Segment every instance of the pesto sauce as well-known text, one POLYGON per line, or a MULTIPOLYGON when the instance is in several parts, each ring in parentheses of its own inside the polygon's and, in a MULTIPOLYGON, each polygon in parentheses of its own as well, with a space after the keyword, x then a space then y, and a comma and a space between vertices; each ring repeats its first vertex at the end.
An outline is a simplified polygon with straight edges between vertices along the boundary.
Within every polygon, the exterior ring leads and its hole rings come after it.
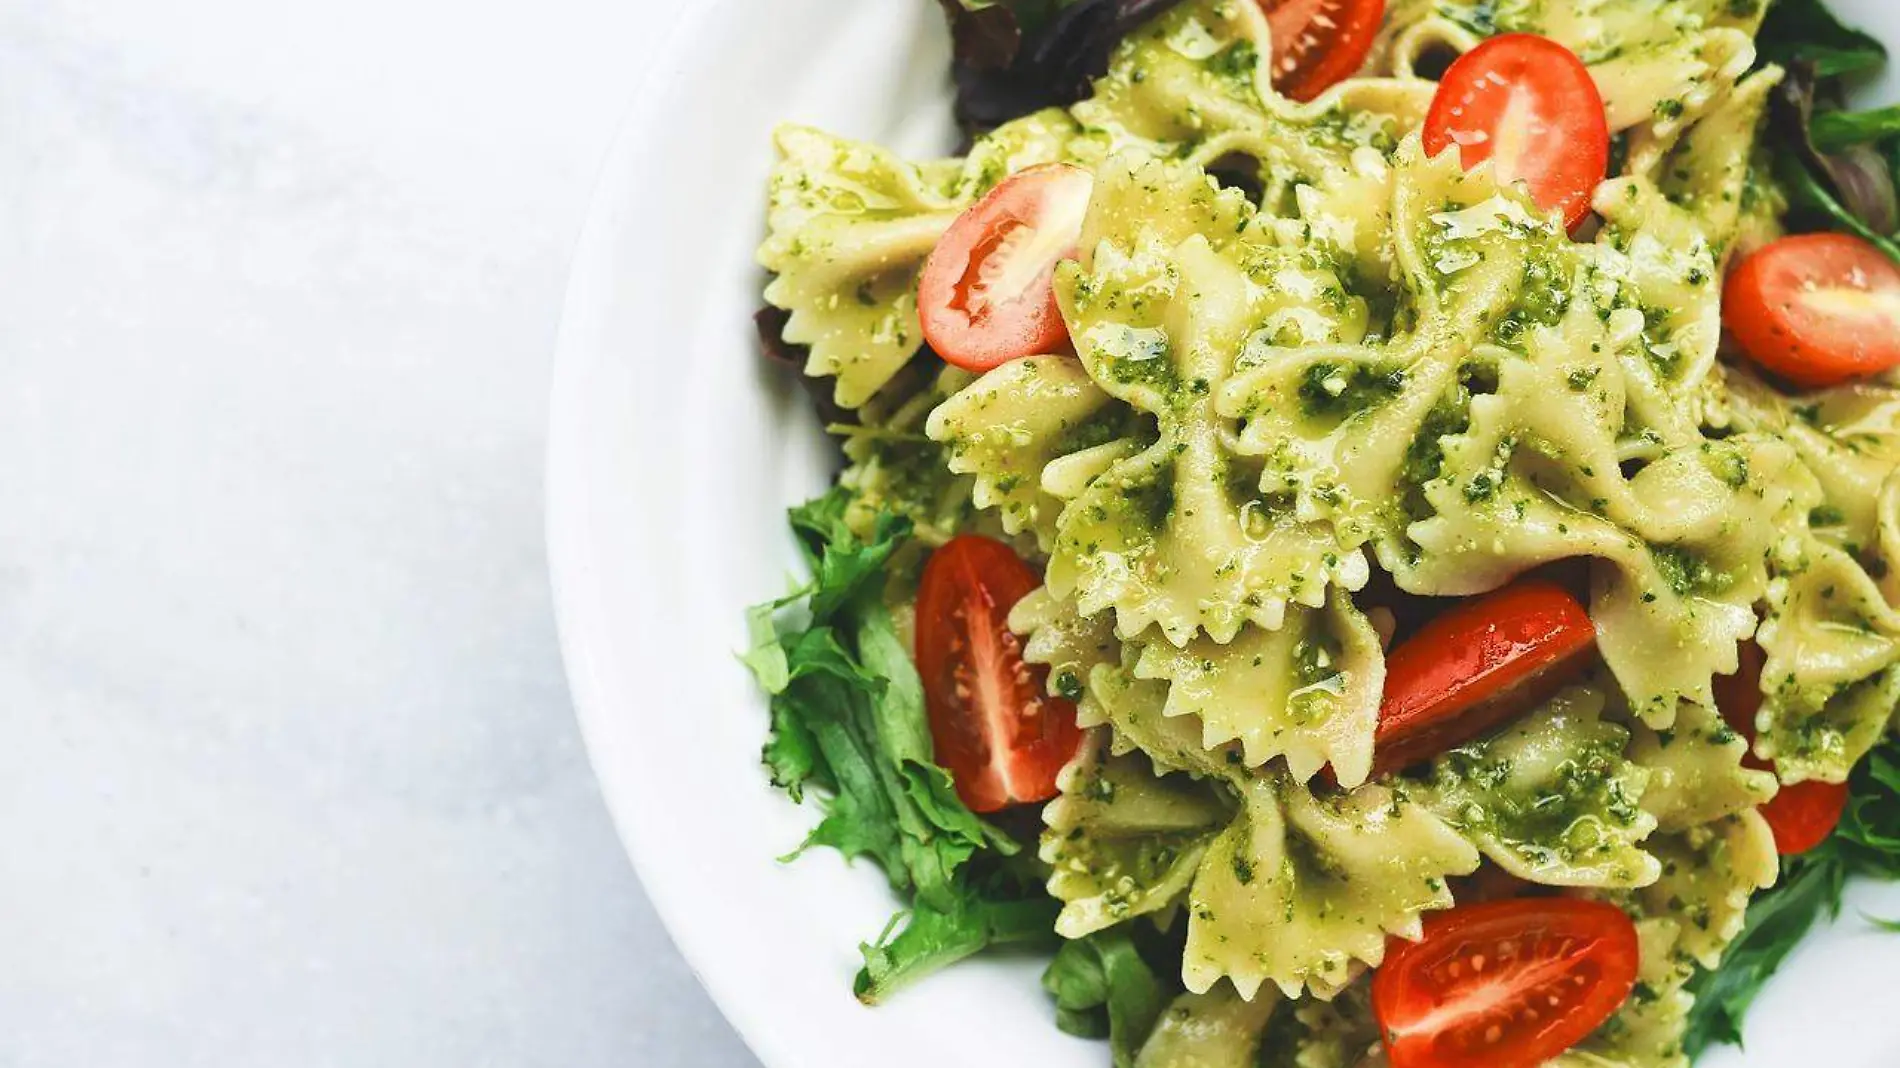
POLYGON ((1716 570, 1705 558, 1684 546, 1650 545, 1649 550, 1653 561, 1669 589, 1679 597, 1710 596, 1720 593, 1732 580, 1732 576, 1716 570))
POLYGON ((1298 390, 1302 411, 1308 418, 1341 419, 1389 401, 1403 392, 1407 379, 1406 370, 1397 364, 1367 365, 1319 361, 1305 367, 1298 390))

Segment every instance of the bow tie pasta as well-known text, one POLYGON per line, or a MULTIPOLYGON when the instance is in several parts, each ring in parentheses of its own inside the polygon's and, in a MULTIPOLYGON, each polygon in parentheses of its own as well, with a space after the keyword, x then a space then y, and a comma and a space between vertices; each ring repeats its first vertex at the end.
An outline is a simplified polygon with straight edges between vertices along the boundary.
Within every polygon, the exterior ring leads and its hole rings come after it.
MULTIPOLYGON (((1085 741, 1018 802, 1048 799, 1039 836, 1019 830, 1008 870, 1046 885, 1062 938, 1136 944, 1159 972, 1137 1042, 1115 1030, 1117 1064, 1385 1068, 1370 975, 1469 906, 1506 893, 1629 919, 1641 954, 1634 991, 1606 1022, 1543 1068, 1687 1068, 1695 985, 1741 933, 1751 897, 1778 877, 1777 834, 1762 812, 1787 785, 1842 782, 1891 732, 1900 702, 1900 389, 1891 372, 1805 393, 1737 367, 1723 289, 1738 259, 1780 238, 1789 203, 1758 135, 1786 74, 1756 53, 1766 3, 1736 0, 1389 0, 1360 73, 1298 102, 1276 91, 1275 21, 1255 0, 1178 0, 1125 31, 1083 100, 1019 117, 975 138, 963 158, 921 162, 799 125, 780 129, 761 262, 774 276, 764 294, 836 403, 845 527, 870 542, 900 516, 922 546, 892 557, 885 583, 906 643, 924 552, 978 533, 1015 551, 1021 584, 982 609, 1008 618, 1008 687, 1071 702, 1085 741), (1506 33, 1546 37, 1597 90, 1608 151, 1567 213, 1499 155, 1481 160, 1426 128, 1448 62, 1506 33), (1406 642, 1527 576, 1556 588, 1588 624, 1579 659, 1506 695, 1507 713, 1414 753, 1391 743, 1406 642), (972 358, 919 316, 919 275, 951 224, 1020 171, 1051 162, 1070 196, 1049 246, 1034 293, 1051 329, 994 360, 972 358), (1737 713, 1718 679, 1759 666, 1761 702, 1737 713)), ((983 705, 979 675, 947 673, 957 701, 983 705)), ((992 707, 985 728, 1016 729, 992 707)))
POLYGON ((836 378, 835 400, 843 409, 859 408, 890 382, 923 344, 914 295, 923 260, 959 214, 1006 174, 1039 163, 1066 158, 1075 123, 1060 111, 1029 116, 990 133, 967 159, 911 164, 885 149, 800 126, 783 126, 775 137, 778 159, 769 182, 768 237, 757 252, 760 264, 776 275, 764 293, 767 303, 790 313, 782 332, 785 342, 810 347, 806 374, 836 378))

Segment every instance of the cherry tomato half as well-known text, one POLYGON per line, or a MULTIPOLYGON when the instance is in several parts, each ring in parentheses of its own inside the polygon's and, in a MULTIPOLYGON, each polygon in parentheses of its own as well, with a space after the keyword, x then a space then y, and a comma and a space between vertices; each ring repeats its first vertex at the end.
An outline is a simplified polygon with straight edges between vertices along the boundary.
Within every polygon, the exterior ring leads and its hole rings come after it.
POLYGON ((1587 665, 1594 650, 1595 629, 1582 604, 1557 584, 1532 578, 1465 602, 1438 616, 1388 655, 1386 680, 1375 741, 1374 776, 1438 755, 1529 710, 1569 683, 1587 665))
POLYGON ((1637 932, 1631 918, 1611 904, 1569 898, 1531 898, 1470 905, 1426 917, 1421 942, 1393 940, 1371 983, 1373 1001, 1391 1068, 1534 1068, 1580 1042, 1612 1015, 1632 991, 1640 962, 1637 932))
POLYGON ((1803 387, 1819 388, 1900 366, 1900 268, 1865 239, 1845 234, 1819 233, 1780 238, 1753 253, 1731 272, 1724 289, 1723 322, 1748 357, 1766 369, 1803 387))
MULTIPOLYGON (((1773 833, 1778 853, 1785 856, 1807 852, 1824 842, 1838 825, 1849 797, 1848 785, 1811 781, 1781 786, 1775 797, 1758 809, 1773 833)), ((1726 723, 1746 740, 1750 749, 1743 759, 1744 766, 1760 770, 1772 769, 1772 765, 1753 754, 1757 715, 1762 702, 1761 676, 1765 655, 1758 645, 1750 641, 1740 646, 1738 671, 1713 679, 1717 706, 1726 723)))
POLYGON ((1848 784, 1809 780, 1794 784, 1781 786, 1775 797, 1761 807, 1760 812, 1770 827, 1779 855, 1790 856, 1808 852, 1826 841, 1839 825, 1849 798, 1848 784))
POLYGON ((1589 71, 1573 52, 1555 41, 1534 34, 1510 34, 1489 39, 1455 61, 1445 72, 1428 113, 1422 136, 1425 150, 1434 157, 1454 143, 1459 147, 1461 165, 1468 170, 1490 160, 1500 184, 1525 183, 1534 202, 1542 209, 1560 214, 1567 226, 1574 227, 1588 214, 1592 197, 1608 169, 1610 138, 1602 97, 1589 71))
POLYGON ((954 222, 927 258, 919 284, 919 309, 925 341, 948 362, 971 371, 983 372, 1015 358, 1067 350, 1068 336, 1053 290, 1053 271, 1060 261, 1074 256, 1094 183, 1091 172, 1062 163, 1030 167, 1004 180, 954 222))
POLYGON ((1046 694, 1046 668, 1025 663, 1019 638, 1007 628, 1006 618, 1014 604, 1040 584, 1037 575, 1007 545, 985 537, 964 534, 933 552, 924 569, 917 605, 916 658, 924 687, 936 761, 951 773, 960 798, 976 813, 994 812, 1010 805, 1047 800, 1056 795, 1056 776, 1077 752, 1083 739, 1072 702, 1046 694))
POLYGON ((1310 101, 1363 66, 1385 14, 1385 0, 1258 0, 1271 30, 1273 86, 1282 94, 1297 101, 1310 101))

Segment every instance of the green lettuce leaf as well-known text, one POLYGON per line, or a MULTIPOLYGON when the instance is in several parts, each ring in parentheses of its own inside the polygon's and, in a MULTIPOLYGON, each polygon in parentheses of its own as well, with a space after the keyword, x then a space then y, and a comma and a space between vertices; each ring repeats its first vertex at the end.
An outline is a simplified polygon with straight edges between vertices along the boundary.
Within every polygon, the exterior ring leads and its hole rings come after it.
POLYGON ((1743 1020, 1748 1008, 1791 950, 1819 921, 1837 918, 1847 878, 1858 875, 1886 879, 1900 878, 1900 740, 1888 740, 1875 750, 1852 777, 1850 799, 1839 828, 1827 842, 1806 854, 1785 859, 1781 880, 1750 903, 1744 933, 1731 945, 1719 969, 1699 974, 1689 985, 1695 1000, 1685 1041, 1685 1051, 1693 1058, 1715 1043, 1741 1045, 1743 1020))
POLYGON ((895 891, 915 894, 921 904, 949 913, 961 900, 953 881, 959 868, 979 850, 1015 851, 1016 842, 991 830, 959 801, 947 774, 933 763, 921 682, 882 599, 887 563, 909 535, 908 523, 891 515, 878 518, 871 537, 861 541, 844 522, 845 493, 836 490, 790 511, 790 521, 813 573, 812 581, 788 597, 753 608, 748 617, 753 646, 742 658, 771 697, 772 732, 762 755, 773 782, 801 800, 808 783, 824 788, 822 819, 800 849, 827 845, 849 858, 868 857, 880 865, 895 891))
POLYGON ((1062 941, 1053 929, 1060 905, 1047 895, 1042 883, 1047 873, 1026 853, 1006 858, 987 852, 958 875, 949 907, 936 907, 920 899, 913 909, 897 914, 878 941, 860 946, 865 963, 854 981, 854 993, 865 1004, 877 1004, 910 983, 992 947, 1017 946, 1049 951, 1062 941))
POLYGON ((870 537, 860 540, 844 521, 847 491, 837 489, 788 513, 813 578, 787 596, 748 611, 749 648, 741 657, 770 697, 771 732, 762 755, 772 781, 800 801, 814 787, 822 818, 793 856, 818 845, 875 862, 910 905, 876 943, 863 947, 865 966, 856 984, 860 998, 875 1002, 906 983, 991 945, 1038 941, 1053 944, 1056 906, 1042 886, 1045 876, 1015 838, 977 817, 958 798, 950 775, 934 762, 922 683, 884 599, 891 562, 910 536, 909 523, 890 514, 877 517, 870 537))
POLYGON ((1761 35, 1762 57, 1782 64, 1787 72, 1771 97, 1769 128, 1775 176, 1789 197, 1789 223, 1792 229, 1828 229, 1850 232, 1876 245, 1884 254, 1899 261, 1900 199, 1893 167, 1900 140, 1900 109, 1886 108, 1854 113, 1845 107, 1848 85, 1844 75, 1877 69, 1885 63, 1885 51, 1876 40, 1837 21, 1819 0, 1780 0, 1771 9, 1761 35))
POLYGON ((1136 1056, 1179 987, 1165 985, 1139 951, 1127 928, 1115 928, 1064 944, 1042 977, 1043 986, 1056 1000, 1058 1026, 1066 1032, 1081 1037, 1110 1039, 1114 1068, 1132 1068, 1136 1056))
POLYGON ((1756 39, 1764 59, 1786 66, 1799 62, 1809 62, 1815 65, 1817 75, 1824 78, 1878 69, 1886 60, 1886 50, 1880 41, 1860 30, 1846 26, 1819 0, 1775 0, 1756 39))
POLYGON ((1824 152, 1833 152, 1853 145, 1884 141, 1900 134, 1900 106, 1889 106, 1857 112, 1837 111, 1820 113, 1813 116, 1810 131, 1815 147, 1824 152))

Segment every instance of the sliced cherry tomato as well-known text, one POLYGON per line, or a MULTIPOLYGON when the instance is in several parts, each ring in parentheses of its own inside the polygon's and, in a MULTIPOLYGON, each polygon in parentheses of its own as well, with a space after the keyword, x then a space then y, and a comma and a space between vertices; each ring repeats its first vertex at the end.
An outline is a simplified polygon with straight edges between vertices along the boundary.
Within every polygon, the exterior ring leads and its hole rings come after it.
POLYGON ((1559 585, 1541 580, 1521 580, 1515 584, 1459 605, 1434 619, 1387 656, 1387 673, 1375 742, 1374 775, 1383 774, 1435 756, 1535 707, 1569 682, 1588 665, 1595 643, 1595 629, 1583 606, 1559 585))
POLYGON ((1385 14, 1385 0, 1258 0, 1271 29, 1273 86, 1282 94, 1297 101, 1309 101, 1358 70, 1366 60, 1385 14))
POLYGON ((1083 741, 1072 702, 1046 694, 1046 668, 1025 663, 1019 639, 1005 622, 1013 605, 1040 584, 1037 575, 1006 544, 980 536, 966 535, 952 539, 929 558, 923 574, 917 605, 916 658, 924 686, 936 761, 950 771, 960 797, 974 812, 991 813, 1013 804, 1042 801, 1055 796, 1057 774, 1075 755, 1083 741))
POLYGON ((1724 287, 1723 322, 1750 360, 1800 386, 1818 388, 1900 367, 1900 267, 1864 239, 1846 234, 1818 233, 1781 238, 1754 252, 1731 273, 1724 287))
POLYGON ((1788 856, 1804 853, 1825 842, 1836 829, 1844 813, 1849 796, 1848 784, 1810 780, 1781 787, 1775 797, 1761 807, 1760 811, 1772 831, 1778 854, 1788 856))
POLYGON ((1766 656, 1760 646, 1751 641, 1742 643, 1738 650, 1738 670, 1732 674, 1715 676, 1711 683, 1719 712, 1727 725, 1745 739, 1749 747, 1742 760, 1744 767, 1760 770, 1769 769, 1771 765, 1754 754, 1753 747, 1757 734, 1756 719, 1763 701, 1761 678, 1766 656))
POLYGON ((1432 157, 1456 143, 1462 166, 1468 170, 1490 160, 1500 183, 1524 182, 1538 207, 1560 214, 1566 225, 1573 228, 1587 215, 1594 192, 1608 169, 1610 137, 1603 101, 1590 72, 1573 52, 1553 40, 1532 34, 1510 34, 1489 39, 1455 61, 1445 72, 1430 108, 1423 131, 1423 146, 1432 157))
POLYGON ((968 370, 983 372, 1013 359, 1068 349, 1067 331, 1056 302, 1052 281, 1055 265, 1075 253, 1093 185, 1092 173, 1064 163, 1030 167, 1008 178, 960 216, 938 242, 925 263, 919 285, 919 310, 925 339, 944 360, 968 370))
POLYGON ((1575 1045, 1608 1019, 1632 992, 1639 966, 1639 944, 1634 922, 1613 904, 1566 898, 1539 898, 1501 901, 1466 906, 1426 917, 1421 942, 1392 941, 1371 985, 1373 1001, 1391 1068, 1534 1068, 1575 1045))
MULTIPOLYGON (((1811 781, 1781 786, 1776 796, 1758 809, 1772 830, 1778 853, 1785 856, 1808 852, 1830 837, 1844 813, 1849 794, 1848 785, 1811 781)), ((1741 761, 1748 768, 1771 771, 1772 765, 1753 754, 1757 715, 1762 702, 1761 678, 1765 657, 1759 645, 1749 641, 1740 647, 1738 671, 1713 679, 1717 706, 1726 723, 1746 740, 1750 748, 1741 761)))

